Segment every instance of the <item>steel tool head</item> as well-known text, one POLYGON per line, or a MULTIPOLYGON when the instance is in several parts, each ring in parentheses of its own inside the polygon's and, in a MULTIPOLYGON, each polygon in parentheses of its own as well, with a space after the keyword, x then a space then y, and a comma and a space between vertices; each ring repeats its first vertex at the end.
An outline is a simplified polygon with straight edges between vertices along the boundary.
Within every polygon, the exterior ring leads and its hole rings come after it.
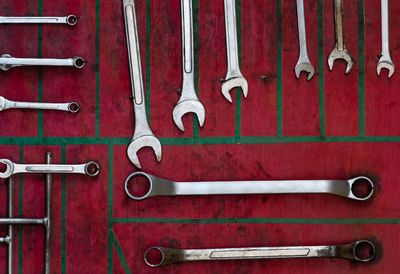
POLYGON ((226 80, 222 83, 222 93, 227 100, 232 103, 232 99, 230 94, 230 90, 236 87, 240 87, 242 90, 244 98, 245 97, 247 97, 248 93, 248 84, 245 78, 244 78, 240 76, 240 77, 231 78, 226 80))
POLYGON ((134 165, 140 169, 141 167, 137 154, 137 153, 140 149, 145 147, 149 147, 153 148, 157 161, 160 162, 162 157, 162 150, 160 141, 153 135, 145 135, 132 140, 128 147, 127 152, 128 156, 130 160, 134 165))
POLYGON ((387 69, 388 71, 388 78, 389 78, 393 75, 395 71, 395 67, 393 63, 390 59, 388 60, 383 59, 383 56, 382 56, 379 61, 377 67, 377 74, 380 75, 382 69, 387 69))
POLYGON ((297 63, 295 67, 295 73, 297 78, 299 79, 300 77, 301 72, 303 71, 307 73, 308 73, 307 80, 311 80, 315 72, 314 68, 312 64, 307 62, 300 62, 302 63, 297 63))
POLYGON ((183 123, 182 118, 185 114, 192 113, 196 114, 199 122, 199 125, 202 127, 204 123, 205 119, 205 109, 201 102, 198 100, 184 100, 186 101, 178 102, 173 111, 173 119, 176 125, 181 131, 185 131, 183 123))
POLYGON ((3 111, 5 109, 6 105, 6 99, 4 97, 0 96, 0 111, 3 111))
POLYGON ((328 65, 330 70, 333 70, 334 61, 338 59, 343 59, 347 64, 347 66, 345 72, 347 74, 349 73, 354 63, 353 64, 353 60, 347 49, 341 50, 339 50, 335 47, 329 55, 328 60, 328 65))
POLYGON ((6 166, 6 170, 4 172, 0 172, 0 178, 9 178, 11 176, 14 169, 14 167, 13 162, 7 159, 0 159, 0 163, 4 164, 6 166))

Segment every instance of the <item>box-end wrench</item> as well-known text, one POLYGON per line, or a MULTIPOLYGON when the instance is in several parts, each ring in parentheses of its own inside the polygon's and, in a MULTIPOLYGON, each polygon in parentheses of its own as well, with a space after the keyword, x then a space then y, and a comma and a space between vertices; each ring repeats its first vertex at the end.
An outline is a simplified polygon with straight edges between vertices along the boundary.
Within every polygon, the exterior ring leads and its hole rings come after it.
POLYGON ((309 59, 307 50, 306 35, 305 19, 304 10, 304 4, 303 0, 296 0, 297 10, 298 21, 299 43, 299 58, 297 63, 295 67, 295 74, 298 79, 302 71, 308 73, 307 80, 311 80, 315 72, 314 68, 309 59))
POLYGON ((151 267, 159 267, 183 262, 206 261, 239 260, 280 259, 309 258, 338 258, 363 263, 369 262, 374 259, 376 251, 374 243, 369 240, 360 240, 355 242, 346 244, 338 245, 314 246, 296 246, 274 247, 258 247, 236 248, 191 249, 179 249, 160 247, 151 247, 145 251, 144 258, 145 263, 151 267))
POLYGON ((72 26, 76 25, 78 21, 78 17, 74 15, 67 15, 69 16, 61 17, 50 17, 46 16, 34 17, 16 17, 0 16, 0 24, 66 24, 70 26, 72 26))
POLYGON ((343 19, 344 15, 343 4, 343 0, 334 0, 335 22, 335 30, 336 42, 335 47, 329 55, 328 60, 328 65, 330 70, 333 70, 334 61, 338 59, 342 59, 348 64, 344 73, 348 74, 353 66, 353 59, 346 48, 344 40, 344 30, 343 19))
POLYGON ((205 118, 205 109, 203 105, 200 101, 196 93, 194 85, 194 58, 193 35, 193 23, 192 4, 192 0, 181 0, 181 15, 182 33, 182 37, 183 81, 183 85, 180 98, 173 111, 173 119, 176 125, 180 130, 184 131, 182 119, 183 116, 188 113, 192 113, 196 114, 201 127, 203 126, 205 118))
POLYGON ((8 54, 3 54, 0 58, 0 70, 7 71, 12 68, 22 66, 59 66, 74 67, 79 69, 83 68, 85 64, 85 60, 80 57, 76 57, 64 59, 39 58, 15 58, 8 54))
POLYGON ((56 173, 61 174, 84 174, 93 177, 98 175, 100 170, 99 166, 96 162, 92 161, 82 164, 71 165, 67 164, 60 164, 56 165, 54 164, 50 165, 36 164, 17 164, 7 159, 0 159, 0 163, 6 166, 5 172, 0 172, 0 178, 8 178, 13 175, 16 174, 31 173, 52 174, 56 173))
POLYGON ((244 97, 247 97, 248 93, 248 84, 246 80, 243 76, 240 70, 239 61, 238 51, 237 30, 236 13, 235 0, 224 0, 225 18, 226 39, 227 53, 227 59, 228 69, 227 74, 223 82, 221 87, 222 93, 229 102, 233 102, 230 94, 230 90, 236 87, 241 87, 244 97))
POLYGON ((389 78, 393 75, 395 71, 395 67, 393 63, 390 55, 389 44, 389 25, 388 4, 388 0, 381 0, 381 21, 382 43, 382 50, 380 58, 377 65, 377 74, 380 75, 382 68, 384 68, 388 70, 388 76, 389 78))
POLYGON ((65 103, 53 103, 31 102, 20 102, 9 100, 1 96, 0 97, 0 112, 9 109, 26 109, 47 110, 51 110, 64 111, 73 113, 77 113, 78 112, 80 108, 79 104, 75 102, 65 103))
POLYGON ((362 201, 370 199, 373 195, 374 191, 374 183, 368 178, 363 176, 357 177, 347 180, 298 180, 256 181, 216 181, 194 182, 174 182, 143 172, 134 172, 125 180, 125 190, 127 195, 132 199, 139 201, 150 197, 159 196, 203 195, 222 195, 245 194, 331 194, 355 200, 362 201), (148 181, 148 191, 143 195, 136 195, 130 191, 130 185, 135 182, 134 178, 143 177, 148 181), (357 189, 366 189, 365 193, 358 193, 357 189))
POLYGON ((123 0, 124 13, 127 43, 129 62, 131 85, 135 116, 135 128, 133 136, 127 150, 127 155, 132 163, 139 168, 141 168, 137 153, 142 147, 152 147, 156 156, 157 161, 161 161, 162 154, 162 150, 160 141, 153 133, 147 121, 142 72, 140 57, 139 41, 134 0, 123 0))

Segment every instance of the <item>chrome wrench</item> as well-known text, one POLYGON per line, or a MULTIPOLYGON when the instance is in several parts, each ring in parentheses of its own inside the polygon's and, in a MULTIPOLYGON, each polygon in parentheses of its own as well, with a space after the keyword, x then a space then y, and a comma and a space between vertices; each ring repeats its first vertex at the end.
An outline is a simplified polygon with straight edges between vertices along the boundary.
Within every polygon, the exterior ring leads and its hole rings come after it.
POLYGON ((38 58, 15 58, 8 54, 3 54, 0 58, 0 70, 7 71, 12 68, 22 66, 61 66, 74 67, 79 69, 83 68, 85 64, 85 59, 78 57, 63 59, 38 58))
POLYGON ((275 181, 216 181, 194 182, 174 182, 143 172, 134 172, 125 180, 125 189, 126 193, 131 199, 139 201, 150 197, 159 196, 203 195, 222 195, 245 194, 321 194, 323 193, 336 195, 355 200, 363 201, 371 198, 374 192, 374 183, 368 178, 363 176, 357 177, 347 180, 289 180, 283 181, 279 180, 275 181), (136 195, 131 193, 130 186, 134 178, 142 177, 146 179, 148 183, 148 191, 143 195, 136 195), (355 190, 362 187, 366 187, 368 193, 358 194, 355 190))
POLYGON ((203 126, 205 118, 205 109, 203 105, 200 101, 196 93, 194 85, 194 58, 193 35, 193 23, 192 4, 192 0, 181 0, 182 41, 183 77, 183 85, 180 98, 173 111, 173 119, 175 123, 180 130, 184 131, 184 125, 183 127, 182 117, 186 114, 191 112, 197 115, 200 126, 203 126))
POLYGON ((30 102, 20 102, 9 100, 1 96, 0 97, 0 112, 9 109, 26 109, 47 110, 51 110, 64 111, 73 113, 77 113, 78 112, 80 108, 79 104, 75 102, 65 103, 52 103, 30 102))
POLYGON ((377 65, 377 74, 380 75, 382 68, 384 68, 388 70, 388 76, 389 78, 393 75, 395 71, 395 67, 393 63, 390 55, 389 44, 389 25, 388 4, 388 0, 381 0, 381 21, 382 43, 382 50, 380 58, 377 65))
POLYGON ((241 73, 239 64, 238 47, 237 35, 236 14, 235 0, 224 0, 225 16, 226 41, 227 51, 227 58, 228 70, 225 79, 222 84, 222 93, 229 102, 233 102, 230 94, 230 90, 236 87, 241 87, 244 97, 247 97, 248 93, 248 84, 246 80, 241 73))
POLYGON ((61 17, 50 17, 46 16, 30 17, 16 17, 0 16, 0 24, 66 24, 70 26, 72 26, 76 25, 78 21, 78 17, 74 15, 67 15, 69 16, 61 17))
POLYGON ((270 259, 282 259, 305 258, 339 258, 364 263, 369 262, 373 260, 376 252, 374 242, 367 240, 360 240, 355 242, 341 245, 307 246, 266 247, 229 248, 197 249, 179 249, 160 247, 152 247, 146 250, 144 256, 144 260, 147 265, 151 267, 159 267, 183 262, 206 261, 239 260, 270 259), (158 257, 153 259, 151 255, 155 255, 158 257))
POLYGON ((137 153, 142 147, 152 147, 156 156, 157 161, 161 161, 162 154, 162 150, 160 141, 153 133, 147 121, 142 72, 140 57, 139 41, 134 0, 123 0, 125 24, 129 62, 131 85, 135 116, 135 128, 133 136, 127 150, 127 155, 132 163, 139 168, 141 168, 137 153))

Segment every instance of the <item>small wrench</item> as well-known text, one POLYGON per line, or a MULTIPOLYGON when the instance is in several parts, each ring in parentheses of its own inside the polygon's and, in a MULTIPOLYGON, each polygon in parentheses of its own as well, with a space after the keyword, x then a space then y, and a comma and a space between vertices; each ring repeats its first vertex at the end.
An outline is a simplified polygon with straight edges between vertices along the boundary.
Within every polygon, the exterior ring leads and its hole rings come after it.
POLYGON ((55 174, 53 173, 64 174, 84 174, 93 177, 98 175, 100 170, 99 165, 95 162, 91 161, 84 164, 71 165, 63 164, 58 165, 36 164, 17 164, 7 159, 0 159, 0 163, 5 165, 7 169, 3 172, 0 172, 0 178, 8 178, 15 174, 28 173, 55 174))
POLYGON ((376 251, 373 242, 368 240, 360 240, 355 242, 346 244, 338 245, 310 246, 264 247, 230 248, 196 249, 179 249, 160 247, 151 247, 145 251, 144 258, 145 263, 151 267, 159 267, 183 262, 206 261, 237 260, 272 259, 314 258, 339 258, 364 263, 372 261, 374 259, 376 251), (152 258, 152 254, 157 255, 157 258, 152 258))
POLYGON ((9 100, 1 96, 0 97, 0 112, 4 110, 11 109, 27 109, 48 110, 52 110, 65 111, 73 113, 77 113, 78 112, 80 108, 79 104, 75 102, 65 103, 51 103, 29 102, 18 102, 9 100))
POLYGON ((374 192, 374 183, 369 178, 361 176, 347 180, 305 180, 277 181, 222 181, 190 182, 174 182, 143 172, 134 172, 125 180, 125 191, 130 198, 138 201, 155 196, 170 196, 193 195, 211 195, 244 194, 318 194, 323 193, 332 194, 355 200, 363 201, 371 198, 374 192), (129 189, 131 183, 135 177, 144 177, 148 182, 148 192, 141 196, 137 196, 131 193, 129 189), (368 193, 362 195, 357 193, 352 189, 358 186, 367 186, 368 193))
POLYGON ((299 41, 299 58, 297 63, 295 67, 295 74, 297 78, 300 78, 301 71, 305 71, 308 75, 307 80, 311 80, 315 72, 314 68, 309 59, 307 50, 306 35, 305 19, 304 10, 304 4, 303 0, 296 0, 297 10, 298 21, 299 41))
POLYGON ((65 59, 57 59, 35 58, 15 58, 8 54, 3 54, 0 58, 0 70, 7 71, 12 68, 20 66, 65 66, 74 67, 79 69, 83 68, 85 64, 85 60, 80 57, 69 58, 65 59))
POLYGON ((333 70, 334 61, 338 59, 343 59, 347 64, 345 72, 347 74, 349 73, 353 65, 353 59, 346 48, 344 40, 344 31, 343 18, 344 14, 343 5, 343 0, 334 0, 335 20, 335 24, 336 42, 335 47, 329 55, 328 60, 328 65, 330 70, 333 70))
POLYGON ((243 76, 240 70, 239 64, 237 35, 236 14, 235 0, 224 0, 225 16, 226 40, 227 52, 227 56, 228 70, 225 79, 222 84, 222 93, 229 102, 233 102, 229 91, 235 87, 241 87, 244 97, 247 97, 248 93, 248 84, 246 80, 243 76))
POLYGON ((184 125, 183 127, 182 117, 186 114, 191 112, 196 114, 201 127, 203 126, 205 118, 205 108, 196 95, 194 84, 194 58, 193 35, 193 23, 192 4, 192 0, 181 0, 182 41, 183 74, 183 85, 180 98, 173 111, 173 119, 175 123, 180 130, 184 131, 184 125))
POLYGON ((377 74, 380 75, 381 69, 384 68, 388 70, 388 78, 389 78, 393 75, 395 71, 395 67, 393 63, 390 55, 389 44, 389 25, 388 4, 388 0, 381 0, 381 21, 382 43, 382 52, 379 60, 377 66, 377 74))
POLYGON ((134 0, 123 0, 125 22, 127 43, 129 62, 131 84, 131 88, 133 96, 133 100, 135 116, 135 128, 133 137, 128 147, 127 153, 130 160, 133 164, 139 168, 141 167, 137 154, 138 150, 144 147, 152 147, 156 156, 157 161, 161 161, 162 153, 161 143, 151 130, 147 120, 142 73, 140 58, 139 40, 137 26, 134 0))
POLYGON ((78 21, 78 17, 74 15, 69 15, 65 17, 43 17, 45 16, 39 17, 12 17, 0 16, 0 24, 66 24, 70 26, 72 26, 76 25, 78 21))

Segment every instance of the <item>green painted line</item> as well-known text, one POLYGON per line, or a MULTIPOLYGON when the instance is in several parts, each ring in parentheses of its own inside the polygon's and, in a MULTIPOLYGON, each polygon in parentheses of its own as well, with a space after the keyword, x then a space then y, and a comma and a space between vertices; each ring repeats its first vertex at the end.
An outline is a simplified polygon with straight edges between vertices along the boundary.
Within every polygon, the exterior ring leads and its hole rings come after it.
POLYGON ((101 7, 100 0, 96 0, 96 33, 95 44, 96 72, 96 100, 95 121, 95 135, 96 137, 100 137, 100 112, 101 102, 100 104, 101 88, 100 84, 101 82, 100 61, 101 60, 100 55, 101 52, 100 47, 101 40, 100 33, 100 25, 101 13, 100 11, 101 7))
MULTIPOLYGON (((193 27, 194 49, 194 78, 195 90, 199 96, 199 64, 198 60, 199 60, 198 48, 199 44, 198 42, 199 36, 198 12, 199 5, 199 1, 197 0, 193 0, 192 2, 193 16, 193 27)), ((198 144, 200 136, 199 131, 199 125, 197 120, 193 114, 193 144, 198 144)))
MULTIPOLYGON (((23 176, 21 173, 18 177, 18 213, 19 217, 23 218, 23 203, 24 189, 23 176)), ((18 231, 18 274, 22 274, 23 270, 23 231, 22 229, 18 231)), ((20 144, 19 151, 19 159, 20 163, 24 163, 24 146, 20 144)))
POLYGON ((150 101, 151 99, 150 95, 151 91, 151 75, 150 71, 151 67, 151 0, 146 0, 146 38, 145 45, 146 43, 145 64, 145 70, 146 74, 145 85, 146 92, 145 97, 146 102, 147 118, 149 122, 150 124, 151 122, 151 117, 150 113, 151 107, 150 101))
POLYGON ((117 239, 113 231, 111 229, 108 234, 108 236, 116 250, 118 256, 126 273, 129 274, 131 274, 130 268, 124 255, 121 247, 119 244, 117 239))
POLYGON ((326 134, 326 121, 325 104, 324 83, 324 70, 325 66, 324 47, 324 19, 323 8, 324 10, 323 1, 325 0, 318 0, 317 6, 318 20, 318 86, 319 108, 319 117, 320 135, 325 138, 326 134))
MULTIPOLYGON (((38 101, 42 102, 43 100, 43 70, 40 66, 38 69, 38 101)), ((37 51, 38 58, 42 58, 43 56, 43 26, 39 23, 38 30, 38 53, 37 51)), ((43 118, 43 111, 39 109, 38 114, 38 136, 39 138, 43 137, 44 133, 43 118)), ((38 16, 42 16, 43 14, 43 0, 38 0, 38 16)))
POLYGON ((366 131, 366 127, 365 96, 365 57, 364 42, 365 44, 364 37, 364 0, 358 0, 358 33, 359 37, 358 42, 358 112, 359 136, 365 136, 366 131))
POLYGON ((276 38, 277 44, 276 69, 276 99, 277 107, 276 105, 277 115, 277 136, 283 136, 283 113, 282 78, 282 63, 283 59, 282 54, 282 0, 276 0, 277 10, 277 34, 276 38))
MULTIPOLYGON (((107 230, 110 231, 112 230, 112 223, 111 221, 113 217, 113 177, 114 155, 113 145, 108 145, 108 192, 107 190, 108 196, 108 201, 107 199, 108 209, 107 230)), ((113 255, 112 253, 113 249, 112 242, 110 237, 108 237, 108 274, 112 274, 113 270, 113 255)))
MULTIPOLYGON (((235 143, 240 143, 241 127, 241 109, 242 93, 242 89, 240 88, 236 88, 235 115, 235 127, 234 131, 235 143)), ((236 11, 237 36, 238 48, 239 64, 241 67, 242 61, 242 1, 240 0, 235 1, 236 11)))
MULTIPOLYGON (((67 272, 66 265, 66 258, 67 254, 66 247, 66 201, 67 200, 66 193, 67 192, 66 185, 66 176, 62 174, 61 191, 61 273, 64 274, 67 272)), ((66 163, 66 145, 61 145, 61 163, 64 164, 66 163)))

